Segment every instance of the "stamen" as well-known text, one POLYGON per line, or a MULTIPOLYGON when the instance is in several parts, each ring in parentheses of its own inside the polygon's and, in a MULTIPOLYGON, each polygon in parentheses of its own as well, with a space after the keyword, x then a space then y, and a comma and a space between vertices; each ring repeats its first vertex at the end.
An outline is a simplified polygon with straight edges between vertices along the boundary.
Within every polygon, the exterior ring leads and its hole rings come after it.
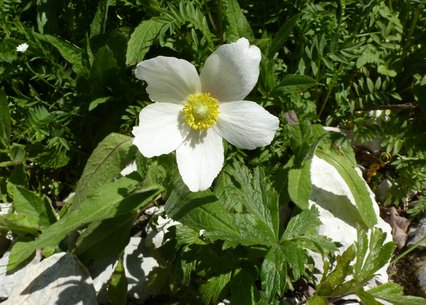
POLYGON ((183 113, 184 111, 185 120, 190 127, 195 130, 199 130, 203 131, 208 129, 213 125, 217 123, 217 119, 219 114, 219 105, 217 99, 211 97, 209 93, 202 93, 190 95, 184 103, 183 113))

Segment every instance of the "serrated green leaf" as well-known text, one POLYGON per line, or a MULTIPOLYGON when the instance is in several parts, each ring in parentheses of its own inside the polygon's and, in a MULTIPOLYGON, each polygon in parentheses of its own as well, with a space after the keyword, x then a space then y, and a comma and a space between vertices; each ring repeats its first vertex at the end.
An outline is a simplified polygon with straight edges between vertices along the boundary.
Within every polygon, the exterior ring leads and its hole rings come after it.
POLYGON ((318 211, 314 206, 309 209, 303 210, 302 212, 291 218, 286 228, 286 229, 281 238, 281 241, 290 240, 302 236, 317 235, 316 230, 321 223, 319 219, 319 215, 318 211))
POLYGON ((287 74, 283 79, 273 90, 273 94, 277 95, 284 94, 289 94, 293 93, 295 94, 299 94, 314 86, 318 85, 318 82, 314 79, 308 76, 304 75, 292 74, 287 74))
POLYGON ((123 305, 127 304, 127 290, 128 284, 125 270, 122 257, 118 261, 116 266, 108 282, 108 286, 107 290, 108 294, 108 299, 112 305, 123 305))
POLYGON ((336 152, 332 151, 330 148, 326 148, 325 145, 320 145, 316 152, 316 155, 330 164, 336 169, 347 185, 353 196, 356 205, 362 220, 367 227, 373 227, 377 222, 376 214, 373 207, 373 202, 370 196, 366 183, 355 169, 357 165, 351 162, 352 156, 346 156, 350 151, 336 152))
POLYGON ((354 265, 354 270, 357 272, 362 272, 363 265, 364 263, 365 257, 367 253, 369 245, 368 238, 367 234, 362 230, 358 229, 357 232, 357 239, 356 246, 357 250, 356 257, 356 261, 354 265))
POLYGON ((253 215, 233 213, 226 210, 221 202, 219 202, 212 192, 206 191, 194 193, 190 192, 184 186, 180 186, 182 182, 175 184, 175 188, 168 199, 166 203, 165 209, 168 216, 190 227, 197 232, 201 230, 205 231, 204 236, 208 238, 217 239, 221 239, 232 243, 248 245, 270 245, 276 243, 275 237, 271 235, 270 230, 263 222, 259 222, 253 215))
POLYGON ((226 15, 229 25, 228 29, 226 31, 227 41, 231 42, 236 40, 242 37, 244 37, 251 41, 254 39, 254 35, 249 23, 243 13, 241 9, 237 0, 228 0, 227 2, 226 15))
MULTIPOLYGON (((336 262, 336 268, 323 278, 321 280, 317 287, 316 295, 325 297, 333 295, 334 290, 343 284, 345 279, 347 275, 352 274, 352 268, 350 264, 355 257, 356 253, 356 249, 354 245, 349 246, 343 254, 337 257, 336 262)), ((346 291, 341 291, 339 292, 343 293, 346 291)))
POLYGON ((87 197, 88 195, 96 193, 99 187, 113 180, 127 164, 131 160, 131 151, 130 149, 132 140, 129 136, 113 133, 106 137, 100 142, 91 155, 88 160, 81 177, 78 182, 75 190, 75 194, 73 198, 73 207, 80 206, 87 197))
POLYGON ((206 283, 200 286, 200 290, 202 301, 206 304, 212 304, 210 303, 216 304, 218 303, 220 295, 222 291, 229 282, 231 278, 232 273, 230 271, 229 273, 223 274, 209 278, 206 283))
POLYGON ((364 262, 361 268, 356 264, 355 266, 359 268, 356 274, 356 279, 360 281, 366 281, 370 279, 377 271, 387 263, 388 263, 397 245, 393 242, 384 243, 387 235, 379 229, 375 228, 370 235, 369 249, 368 254, 366 258, 359 258, 364 262))
POLYGON ((260 270, 260 278, 262 282, 262 289, 267 297, 269 303, 277 292, 281 296, 285 288, 286 283, 287 271, 286 258, 283 252, 281 247, 272 247, 266 254, 260 270))
POLYGON ((379 286, 368 290, 368 293, 372 295, 376 298, 384 300, 390 302, 395 305, 426 305, 426 299, 420 297, 412 296, 403 296, 403 288, 399 285, 395 283, 388 283, 379 286))
POLYGON ((10 143, 11 127, 11 122, 10 111, 7 98, 3 88, 4 87, 0 88, 0 144, 0 148, 3 147, 8 147, 10 143))
POLYGON ((296 282, 300 278, 304 272, 307 263, 308 257, 306 252, 303 248, 299 246, 297 242, 289 241, 281 241, 280 244, 281 251, 284 253, 285 261, 288 267, 287 272, 290 277, 292 283, 296 282))
POLYGON ((128 43, 126 57, 126 65, 133 65, 143 60, 145 55, 146 54, 161 30, 163 23, 153 19, 143 21, 137 26, 132 34, 128 43))
POLYGON ((88 224, 123 215, 142 207, 152 200, 152 197, 158 194, 159 190, 155 188, 132 194, 127 194, 126 190, 135 186, 139 181, 127 177, 123 177, 113 182, 105 183, 95 194, 91 194, 80 207, 66 214, 58 221, 45 229, 36 240, 28 242, 17 242, 12 248, 8 266, 8 270, 12 270, 18 266, 30 256, 38 248, 43 248, 57 245, 68 234, 88 224))
MULTIPOLYGON (((234 179, 239 184, 235 186, 236 190, 231 193, 233 197, 227 199, 236 203, 240 203, 245 207, 248 212, 256 218, 258 222, 263 224, 263 227, 269 229, 268 235, 270 240, 278 240, 279 228, 279 208, 278 195, 272 186, 263 169, 259 168, 255 168, 252 176, 247 167, 239 163, 235 163, 232 169, 228 169, 225 173, 234 179)), ((230 189, 232 187, 228 185, 230 189)))

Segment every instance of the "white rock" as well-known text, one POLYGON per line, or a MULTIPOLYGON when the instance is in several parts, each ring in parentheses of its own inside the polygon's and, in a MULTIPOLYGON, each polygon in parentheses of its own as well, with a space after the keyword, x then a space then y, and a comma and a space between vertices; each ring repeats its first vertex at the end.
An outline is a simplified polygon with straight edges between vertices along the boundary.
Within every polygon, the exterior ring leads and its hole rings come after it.
POLYGON ((20 283, 21 283, 25 276, 29 267, 29 266, 37 264, 41 260, 41 255, 36 255, 32 261, 25 267, 16 271, 17 272, 9 273, 7 271, 7 264, 8 266, 10 252, 6 252, 0 259, 0 298, 8 298, 11 294, 14 288, 20 283))
MULTIPOLYGON (((360 219, 352 193, 344 180, 333 166, 315 155, 311 164, 311 177, 312 189, 310 201, 310 205, 315 205, 319 211, 322 224, 319 228, 319 233, 329 237, 334 241, 339 242, 343 246, 339 249, 341 253, 357 240, 357 225, 360 219)), ((392 241, 391 229, 390 225, 380 218, 380 213, 379 208, 374 199, 374 195, 369 188, 374 205, 373 207, 378 220, 377 227, 387 234, 386 241, 392 241)), ((377 272, 376 280, 381 283, 388 283, 388 277, 387 270, 388 264, 387 264, 377 272)), ((321 257, 314 257, 318 269, 322 270, 322 264, 321 257)), ((361 175, 358 170, 358 174, 361 175)))
POLYGON ((92 305, 97 304, 96 297, 96 293, 89 275, 86 269, 81 265, 73 254, 67 253, 57 253, 36 264, 29 265, 25 269, 25 274, 13 290, 7 300, 1 305, 15 305, 19 304, 32 305, 92 305))
POLYGON ((147 231, 147 235, 145 241, 145 245, 149 248, 154 247, 152 248, 156 249, 163 245, 165 241, 164 237, 170 227, 178 225, 180 223, 171 219, 166 216, 165 217, 161 216, 159 216, 157 220, 157 224, 155 228, 149 227, 148 227, 147 231))
POLYGON ((134 160, 131 162, 124 168, 122 170, 119 175, 126 176, 132 173, 133 172, 137 171, 137 167, 136 160, 134 160))
MULTIPOLYGON (((159 265, 155 258, 150 255, 141 237, 132 237, 129 242, 124 251, 124 260, 123 260, 128 286, 128 298, 139 300, 146 298, 143 294, 143 289, 147 278, 150 272, 159 265)), ((92 274, 97 274, 94 277, 94 286, 98 294, 98 301, 101 303, 107 302, 107 297, 106 292, 107 284, 118 262, 114 261, 106 265, 95 266, 92 270, 92 274), (100 270, 102 272, 96 272, 100 270)))
MULTIPOLYGON (((168 217, 158 216, 156 227, 147 227, 147 236, 143 239, 140 237, 132 237, 124 252, 124 266, 128 283, 128 298, 136 300, 144 300, 147 296, 142 294, 147 279, 151 271, 159 265, 157 261, 150 253, 150 249, 155 249, 159 247, 165 242, 164 237, 170 227, 179 223, 174 221, 168 217)), ((118 261, 114 261, 109 264, 101 266, 96 266, 91 269, 92 274, 97 274, 94 277, 94 284, 95 288, 98 293, 98 301, 102 302, 107 300, 106 295, 106 291, 107 283, 118 261)), ((155 217, 164 211, 164 207, 153 207, 146 213, 155 217)))
POLYGON ((126 270, 126 274, 128 283, 128 296, 133 299, 142 299, 146 296, 141 295, 148 276, 153 269, 159 266, 158 262, 151 256, 149 254, 142 241, 141 237, 132 237, 129 243, 125 249, 125 256, 124 265, 126 270))

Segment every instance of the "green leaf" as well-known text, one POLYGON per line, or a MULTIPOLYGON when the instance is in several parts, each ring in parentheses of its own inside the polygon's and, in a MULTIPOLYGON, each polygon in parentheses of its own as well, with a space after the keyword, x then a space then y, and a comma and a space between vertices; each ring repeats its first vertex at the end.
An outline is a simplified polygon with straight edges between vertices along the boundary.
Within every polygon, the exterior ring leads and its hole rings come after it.
MULTIPOLYGON (((350 264, 355 257, 356 253, 356 249, 354 245, 352 245, 348 248, 347 248, 343 254, 337 257, 336 262, 336 266, 334 270, 324 277, 321 280, 317 287, 316 295, 325 297, 333 295, 334 290, 343 284, 347 275, 352 274, 352 268, 350 264)), ((345 291, 340 291, 341 293, 345 293, 345 291)))
POLYGON ((311 164, 312 158, 303 161, 301 167, 294 167, 294 156, 285 167, 290 166, 290 168, 288 171, 288 191, 290 198, 299 208, 304 209, 308 208, 311 190, 311 164))
MULTIPOLYGON (((289 241, 281 241, 280 244, 281 251, 283 252, 287 266, 287 272, 290 278, 290 282, 293 283, 297 281, 301 276, 304 272, 308 259, 307 253, 297 242, 289 241)), ((279 272, 278 270, 275 272, 279 272)))
POLYGON ((9 185, 8 187, 11 192, 11 196, 13 199, 13 205, 17 214, 20 215, 25 215, 32 216, 36 218, 38 223, 42 228, 48 226, 53 223, 57 220, 52 206, 51 206, 50 202, 39 197, 39 195, 35 193, 30 191, 23 187, 18 185, 9 185))
POLYGON ((287 240, 291 240, 298 237, 305 236, 313 235, 317 235, 316 231, 318 227, 321 223, 319 219, 319 212, 314 206, 309 209, 303 210, 302 212, 291 218, 281 238, 281 241, 287 240))
POLYGON ((125 270, 122 257, 118 261, 113 273, 108 283, 108 287, 107 291, 109 300, 112 305, 123 305, 127 304, 127 290, 128 284, 125 270))
POLYGON ((229 213, 217 202, 217 198, 209 191, 197 192, 198 193, 179 192, 176 187, 166 202, 165 210, 169 217, 181 222, 196 231, 205 230, 209 237, 214 238, 219 238, 233 240, 239 240, 239 231, 236 225, 235 220, 230 213, 229 213))
POLYGON ((281 297, 284 290, 286 283, 287 270, 286 259, 281 247, 272 247, 266 254, 260 270, 260 278, 262 282, 262 289, 265 293, 268 299, 268 302, 270 302, 277 292, 281 297))
POLYGON ((11 127, 11 122, 10 111, 8 103, 8 100, 3 87, 1 88, 0 89, 0 148, 3 147, 8 147, 10 143, 11 127))
POLYGON ((185 186, 181 186, 182 182, 175 184, 175 188, 168 199, 166 203, 165 209, 168 216, 190 227, 197 232, 201 230, 205 231, 204 236, 208 238, 225 240, 234 244, 255 245, 259 245, 263 244, 270 245, 276 243, 276 239, 270 234, 270 229, 265 226, 263 222, 259 223, 256 218, 249 214, 243 214, 233 213, 226 210, 221 202, 219 202, 212 192, 208 191, 199 192, 195 193, 189 192, 185 186))
POLYGON ((370 51, 367 51, 363 53, 358 57, 356 64, 357 69, 361 68, 363 66, 368 63, 378 63, 382 60, 379 57, 379 55, 370 51))
POLYGON ((271 46, 268 53, 268 58, 273 58, 275 53, 284 46, 289 36, 292 32, 294 27, 300 16, 300 14, 296 14, 290 18, 283 24, 278 32, 274 35, 271 46))
POLYGON ((366 292, 365 291, 361 289, 356 292, 356 295, 360 298, 363 303, 363 304, 368 305, 383 305, 383 303, 381 303, 374 299, 374 298, 370 293, 366 292))
MULTIPOLYGON (((233 168, 225 171, 225 174, 228 175, 238 183, 232 193, 232 198, 228 198, 228 200, 232 201, 236 204, 241 203, 252 216, 256 217, 258 223, 263 223, 265 228, 269 229, 269 232, 270 240, 278 240, 279 228, 279 208, 278 195, 268 178, 267 178, 264 170, 258 167, 254 169, 253 175, 251 175, 249 169, 240 163, 234 163, 233 168)), ((231 189, 231 184, 227 186, 231 189)))
POLYGON ((110 0, 99 0, 98 6, 96 12, 96 13, 90 26, 90 37, 92 38, 95 36, 100 35, 105 33, 105 29, 108 15, 108 8, 110 0))
POLYGON ((99 187, 103 186, 106 183, 111 182, 130 161, 131 150, 130 150, 132 138, 130 137, 119 134, 113 133, 105 137, 97 146, 88 160, 81 177, 78 182, 75 190, 75 194, 73 198, 73 206, 78 206, 85 200, 88 195, 96 193, 99 187))
POLYGON ((307 303, 309 305, 329 305, 328 299, 325 297, 318 296, 314 296, 308 300, 307 303))
MULTIPOLYGON (((387 263, 388 263, 395 249, 396 245, 394 242, 389 242, 385 243, 385 241, 387 234, 376 228, 370 234, 370 238, 367 257, 357 257, 357 260, 363 261, 362 268, 358 262, 357 262, 355 266, 359 270, 356 270, 355 278, 359 281, 367 281, 374 276, 377 271, 387 263)), ((366 234, 361 231, 358 235, 366 234)), ((357 245, 358 248, 358 242, 357 245)))
POLYGON ((79 208, 67 213, 58 221, 45 229, 36 240, 28 242, 17 242, 12 249, 9 262, 8 270, 12 270, 18 266, 30 256, 38 248, 43 248, 57 245, 62 240, 71 232, 76 230, 88 224, 127 214, 144 206, 160 191, 156 188, 150 189, 129 194, 126 192, 130 188, 134 188, 138 181, 127 177, 123 177, 113 182, 106 183, 94 193, 87 197, 84 203, 79 208))
POLYGON ((53 33, 57 32, 58 28, 58 8, 59 2, 55 0, 37 0, 37 19, 38 29, 40 33, 44 34, 49 33, 53 33))
POLYGON ((164 24, 156 20, 152 19, 143 21, 136 27, 130 38, 128 42, 126 58, 126 65, 133 65, 143 60, 145 55, 149 50, 149 49, 158 35, 160 31, 164 24))
POLYGON ((403 287, 395 283, 388 283, 369 289, 367 292, 376 298, 384 300, 396 305, 426 305, 426 299, 424 298, 413 296, 403 296, 403 287))
POLYGON ((227 38, 226 40, 230 42, 234 41, 242 37, 244 37, 251 41, 255 40, 254 39, 254 35, 249 23, 243 13, 241 9, 237 0, 228 0, 227 2, 226 15, 229 25, 226 31, 227 38))
POLYGON ((86 262, 100 261, 112 256, 117 256, 120 252, 124 250, 130 239, 130 231, 133 225, 135 218, 133 214, 125 214, 109 219, 107 219, 99 223, 91 223, 88 227, 79 237, 76 242, 76 246, 73 250, 74 254, 78 256, 81 261, 86 262))
POLYGON ((206 304, 212 304, 210 303, 216 304, 218 303, 221 292, 230 281, 231 277, 231 272, 228 273, 224 274, 222 274, 209 278, 206 283, 200 286, 200 290, 202 297, 202 301, 206 304))
POLYGON ((101 95, 105 95, 105 91, 104 87, 109 87, 117 83, 117 79, 119 76, 119 69, 118 64, 112 49, 107 46, 103 46, 96 52, 90 71, 89 80, 92 84, 93 89, 95 93, 101 95))
POLYGON ((273 94, 277 95, 284 94, 289 94, 293 93, 295 94, 299 94, 314 86, 318 85, 316 80, 308 76, 304 75, 292 74, 287 74, 283 79, 273 90, 273 94))
POLYGON ((251 274, 243 269, 239 269, 235 271, 230 283, 231 297, 232 295, 231 302, 234 305, 256 305, 255 298, 255 293, 256 289, 255 286, 255 282, 251 274))
POLYGON ((90 102, 88 110, 91 111, 97 107, 99 105, 104 103, 108 101, 111 97, 107 96, 109 97, 104 97, 98 98, 90 102))
POLYGON ((21 235, 25 235, 29 234, 34 236, 38 235, 40 227, 39 226, 37 217, 30 215, 26 215, 8 214, 6 215, 0 215, 0 231, 11 231, 16 234, 21 235))
POLYGON ((38 35, 41 41, 46 41, 56 48, 65 60, 69 62, 72 66, 73 71, 78 74, 82 74, 83 75, 88 74, 88 64, 84 56, 84 50, 68 42, 54 36, 50 35, 38 35))
POLYGON ((21 144, 13 143, 9 149, 9 157, 13 164, 24 164, 26 160, 26 148, 25 146, 21 144))
POLYGON ((387 65, 383 64, 378 66, 377 72, 383 75, 391 77, 395 77, 397 74, 398 73, 394 70, 389 68, 387 65))
POLYGON ((352 194, 362 220, 367 227, 372 227, 377 223, 376 214, 373 207, 373 203, 366 183, 356 170, 357 165, 353 160, 353 151, 348 149, 340 151, 333 151, 331 148, 324 145, 320 145, 316 152, 316 155, 327 162, 335 168, 348 186, 350 191, 352 194))

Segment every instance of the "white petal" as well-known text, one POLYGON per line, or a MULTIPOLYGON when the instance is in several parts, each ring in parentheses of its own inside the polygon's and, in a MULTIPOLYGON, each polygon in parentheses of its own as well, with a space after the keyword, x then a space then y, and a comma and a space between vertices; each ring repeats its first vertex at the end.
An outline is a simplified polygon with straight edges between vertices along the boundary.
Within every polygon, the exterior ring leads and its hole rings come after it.
POLYGON ((261 58, 261 51, 255 46, 250 46, 247 39, 241 37, 237 42, 220 46, 217 50, 208 57, 202 70, 200 76, 202 87, 202 92, 209 92, 214 97, 223 102, 243 100, 250 92, 254 87, 258 79, 259 73, 259 65, 261 58))
POLYGON ((224 103, 220 104, 218 121, 214 128, 223 138, 235 146, 246 149, 254 149, 258 147, 269 145, 273 139, 276 131, 279 125, 279 119, 254 102, 246 101, 237 101, 235 102, 224 103))
POLYGON ((189 128, 185 123, 181 111, 183 107, 182 105, 167 103, 153 103, 142 109, 139 115, 140 125, 133 127, 132 133, 135 137, 132 143, 137 146, 141 153, 146 157, 151 157, 169 153, 175 150, 185 139, 189 132, 189 128))
POLYGON ((224 157, 222 138, 211 128, 205 132, 201 132, 192 130, 183 144, 177 149, 176 153, 178 168, 183 180, 190 190, 194 192, 206 189, 210 187, 213 181, 223 167, 224 157))
POLYGON ((152 100, 158 102, 181 103, 185 101, 188 95, 192 94, 199 93, 201 88, 199 76, 194 66, 190 63, 188 61, 171 57, 158 56, 152 59, 145 60, 137 64, 135 73, 136 77, 146 81, 148 85, 146 90, 152 100))

